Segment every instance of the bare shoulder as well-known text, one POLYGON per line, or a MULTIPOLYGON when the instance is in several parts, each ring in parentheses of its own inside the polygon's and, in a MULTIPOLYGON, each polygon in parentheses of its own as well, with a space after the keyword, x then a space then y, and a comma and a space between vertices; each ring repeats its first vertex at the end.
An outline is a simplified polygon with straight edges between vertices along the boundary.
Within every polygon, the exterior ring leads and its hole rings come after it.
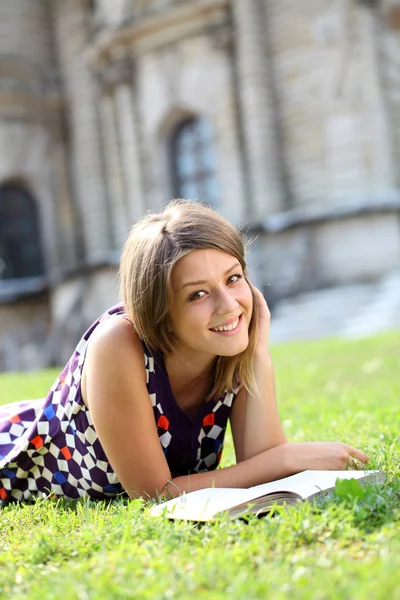
POLYGON ((134 375, 136 382, 139 378, 145 381, 144 351, 139 338, 129 321, 120 315, 115 315, 101 322, 93 332, 89 339, 85 361, 82 373, 82 392, 83 400, 87 405, 87 382, 88 376, 114 379, 122 377, 126 374, 134 375))
POLYGON ((134 330, 130 322, 121 315, 115 315, 99 323, 99 324, 93 332, 89 340, 87 352, 95 353, 100 358, 103 356, 109 358, 116 355, 120 358, 124 353, 128 353, 131 358, 137 354, 143 360, 143 347, 137 334, 134 330))

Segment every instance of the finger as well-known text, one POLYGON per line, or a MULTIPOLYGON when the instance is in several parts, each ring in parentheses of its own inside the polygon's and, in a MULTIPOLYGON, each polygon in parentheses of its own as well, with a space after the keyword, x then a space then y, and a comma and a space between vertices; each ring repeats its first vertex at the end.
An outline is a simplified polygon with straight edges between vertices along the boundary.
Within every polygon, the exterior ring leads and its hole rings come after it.
POLYGON ((250 287, 252 291, 255 298, 256 298, 257 302, 261 309, 265 309, 270 316, 270 311, 268 305, 268 304, 262 292, 257 288, 249 281, 248 282, 250 287))
POLYGON ((370 460, 369 456, 365 453, 355 448, 351 448, 349 452, 348 463, 351 464, 349 468, 360 469, 365 468, 366 463, 370 460))
POLYGON ((365 463, 369 462, 370 458, 366 453, 362 451, 357 448, 350 446, 346 444, 347 445, 345 445, 349 455, 360 460, 361 462, 365 463))
POLYGON ((358 449, 354 448, 350 451, 350 453, 352 456, 360 461, 365 464, 368 462, 369 462, 370 458, 366 453, 358 449))

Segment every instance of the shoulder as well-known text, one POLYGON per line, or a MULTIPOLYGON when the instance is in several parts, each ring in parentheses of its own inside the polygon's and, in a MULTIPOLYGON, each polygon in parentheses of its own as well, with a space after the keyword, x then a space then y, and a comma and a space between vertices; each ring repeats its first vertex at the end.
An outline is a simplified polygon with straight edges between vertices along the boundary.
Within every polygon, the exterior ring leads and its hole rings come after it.
POLYGON ((108 371, 116 369, 120 371, 129 365, 129 367, 138 369, 145 374, 144 349, 140 340, 131 323, 121 314, 114 314, 108 318, 100 321, 89 338, 85 363, 89 364, 97 370, 101 368, 108 371))
POLYGON ((112 314, 100 320, 90 336, 90 341, 114 343, 119 342, 137 340, 140 344, 140 341, 131 322, 126 317, 124 314, 112 314))

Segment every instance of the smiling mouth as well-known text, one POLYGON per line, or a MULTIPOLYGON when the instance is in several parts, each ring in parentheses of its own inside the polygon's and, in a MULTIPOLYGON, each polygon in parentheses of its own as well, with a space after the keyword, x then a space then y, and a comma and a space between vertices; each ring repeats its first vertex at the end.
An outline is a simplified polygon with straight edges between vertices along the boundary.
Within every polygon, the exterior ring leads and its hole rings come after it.
POLYGON ((235 330, 238 327, 241 320, 241 315, 235 319, 232 323, 225 325, 213 328, 209 330, 216 333, 219 333, 231 331, 235 330))

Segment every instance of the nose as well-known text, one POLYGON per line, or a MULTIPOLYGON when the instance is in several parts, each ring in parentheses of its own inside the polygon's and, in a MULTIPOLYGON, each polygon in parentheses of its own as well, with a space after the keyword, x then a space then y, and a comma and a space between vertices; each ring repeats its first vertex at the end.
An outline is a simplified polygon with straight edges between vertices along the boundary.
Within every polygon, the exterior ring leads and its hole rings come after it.
POLYGON ((219 315, 223 315, 231 313, 237 310, 239 303, 235 298, 232 291, 224 287, 220 289, 219 288, 217 296, 216 307, 215 313, 219 315))

